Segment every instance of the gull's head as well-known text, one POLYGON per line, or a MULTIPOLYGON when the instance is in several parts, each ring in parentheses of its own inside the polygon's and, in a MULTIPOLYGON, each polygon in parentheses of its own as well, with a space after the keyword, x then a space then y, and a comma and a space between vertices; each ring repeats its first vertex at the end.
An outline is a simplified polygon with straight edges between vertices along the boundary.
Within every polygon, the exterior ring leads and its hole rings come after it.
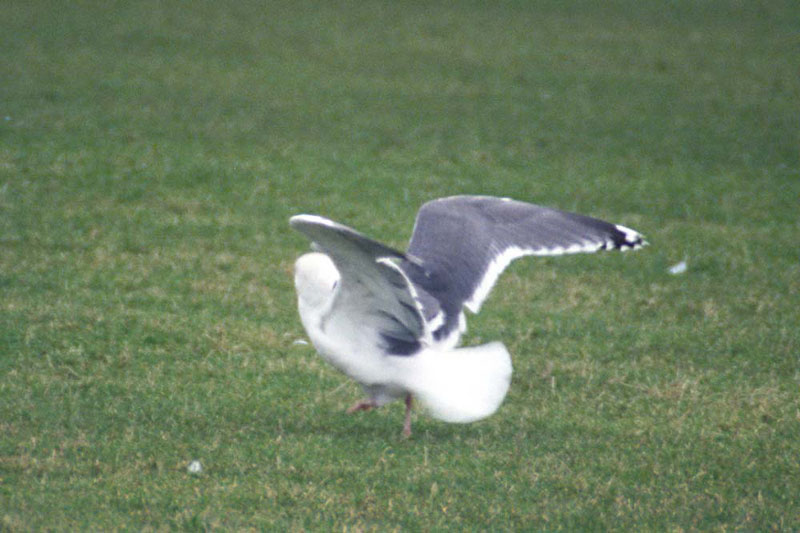
POLYGON ((310 307, 317 308, 329 302, 340 277, 339 273, 330 257, 322 253, 312 252, 299 257, 295 263, 294 274, 295 286, 300 302, 310 307))

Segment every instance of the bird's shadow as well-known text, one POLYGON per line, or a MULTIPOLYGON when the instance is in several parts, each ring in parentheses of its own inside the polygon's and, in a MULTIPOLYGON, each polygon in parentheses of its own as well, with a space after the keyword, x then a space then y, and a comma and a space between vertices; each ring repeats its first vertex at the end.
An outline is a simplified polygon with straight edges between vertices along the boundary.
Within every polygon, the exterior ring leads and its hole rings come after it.
POLYGON ((482 438, 495 432, 494 427, 480 422, 472 424, 454 424, 438 421, 419 411, 415 412, 412 421, 412 433, 409 437, 402 434, 403 418, 402 411, 389 406, 366 412, 348 413, 342 409, 329 410, 328 406, 314 407, 307 416, 294 417, 288 416, 280 417, 281 421, 276 429, 282 433, 298 439, 317 438, 324 437, 343 442, 352 441, 359 443, 380 441, 389 444, 445 442, 470 441, 482 438))

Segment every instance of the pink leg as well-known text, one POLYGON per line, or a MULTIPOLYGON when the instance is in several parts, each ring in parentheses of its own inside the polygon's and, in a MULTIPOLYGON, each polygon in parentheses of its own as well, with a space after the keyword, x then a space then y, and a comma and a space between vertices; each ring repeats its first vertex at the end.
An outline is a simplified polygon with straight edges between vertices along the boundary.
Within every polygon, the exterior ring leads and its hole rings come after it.
POLYGON ((346 411, 349 415, 358 411, 367 411, 371 409, 376 407, 376 405, 372 399, 367 399, 357 402, 346 411))
POLYGON ((407 394, 405 400, 406 410, 404 423, 402 435, 407 438, 411 436, 411 411, 413 400, 411 394, 407 394))

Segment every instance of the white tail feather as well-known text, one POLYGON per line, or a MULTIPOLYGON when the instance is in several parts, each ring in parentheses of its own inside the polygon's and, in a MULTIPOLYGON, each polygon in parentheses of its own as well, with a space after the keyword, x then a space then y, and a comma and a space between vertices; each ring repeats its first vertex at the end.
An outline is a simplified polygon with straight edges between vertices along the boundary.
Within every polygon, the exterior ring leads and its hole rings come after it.
POLYGON ((499 408, 509 388, 512 371, 511 357, 501 342, 492 342, 481 346, 447 350, 429 349, 399 361, 398 376, 402 386, 412 393, 434 418, 455 423, 468 423, 490 416, 499 408))

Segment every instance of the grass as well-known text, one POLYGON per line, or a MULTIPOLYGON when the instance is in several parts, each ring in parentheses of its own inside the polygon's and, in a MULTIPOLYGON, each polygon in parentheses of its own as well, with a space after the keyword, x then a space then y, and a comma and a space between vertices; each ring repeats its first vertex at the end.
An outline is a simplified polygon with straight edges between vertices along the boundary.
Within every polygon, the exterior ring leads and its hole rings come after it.
POLYGON ((495 530, 800 530, 800 294, 798 6, 781 1, 641 3, 621 0, 612 2, 387 3, 133 2, 6 2, 0 8, 0 301, 0 518, 3 530, 88 529, 495 530), (403 248, 419 204, 432 198, 461 192, 505 195, 602 217, 644 231, 653 245, 641 252, 533 260, 512 265, 479 316, 471 317, 468 344, 502 339, 515 357, 511 392, 496 416, 470 426, 448 425, 417 413, 413 438, 401 439, 401 405, 353 417, 342 412, 361 392, 296 340, 304 337, 295 308, 290 266, 308 243, 288 230, 287 218, 298 212, 322 213, 403 248), (686 257, 688 273, 670 277, 666 268, 686 257), (200 475, 186 472, 192 459, 204 464, 200 475))

